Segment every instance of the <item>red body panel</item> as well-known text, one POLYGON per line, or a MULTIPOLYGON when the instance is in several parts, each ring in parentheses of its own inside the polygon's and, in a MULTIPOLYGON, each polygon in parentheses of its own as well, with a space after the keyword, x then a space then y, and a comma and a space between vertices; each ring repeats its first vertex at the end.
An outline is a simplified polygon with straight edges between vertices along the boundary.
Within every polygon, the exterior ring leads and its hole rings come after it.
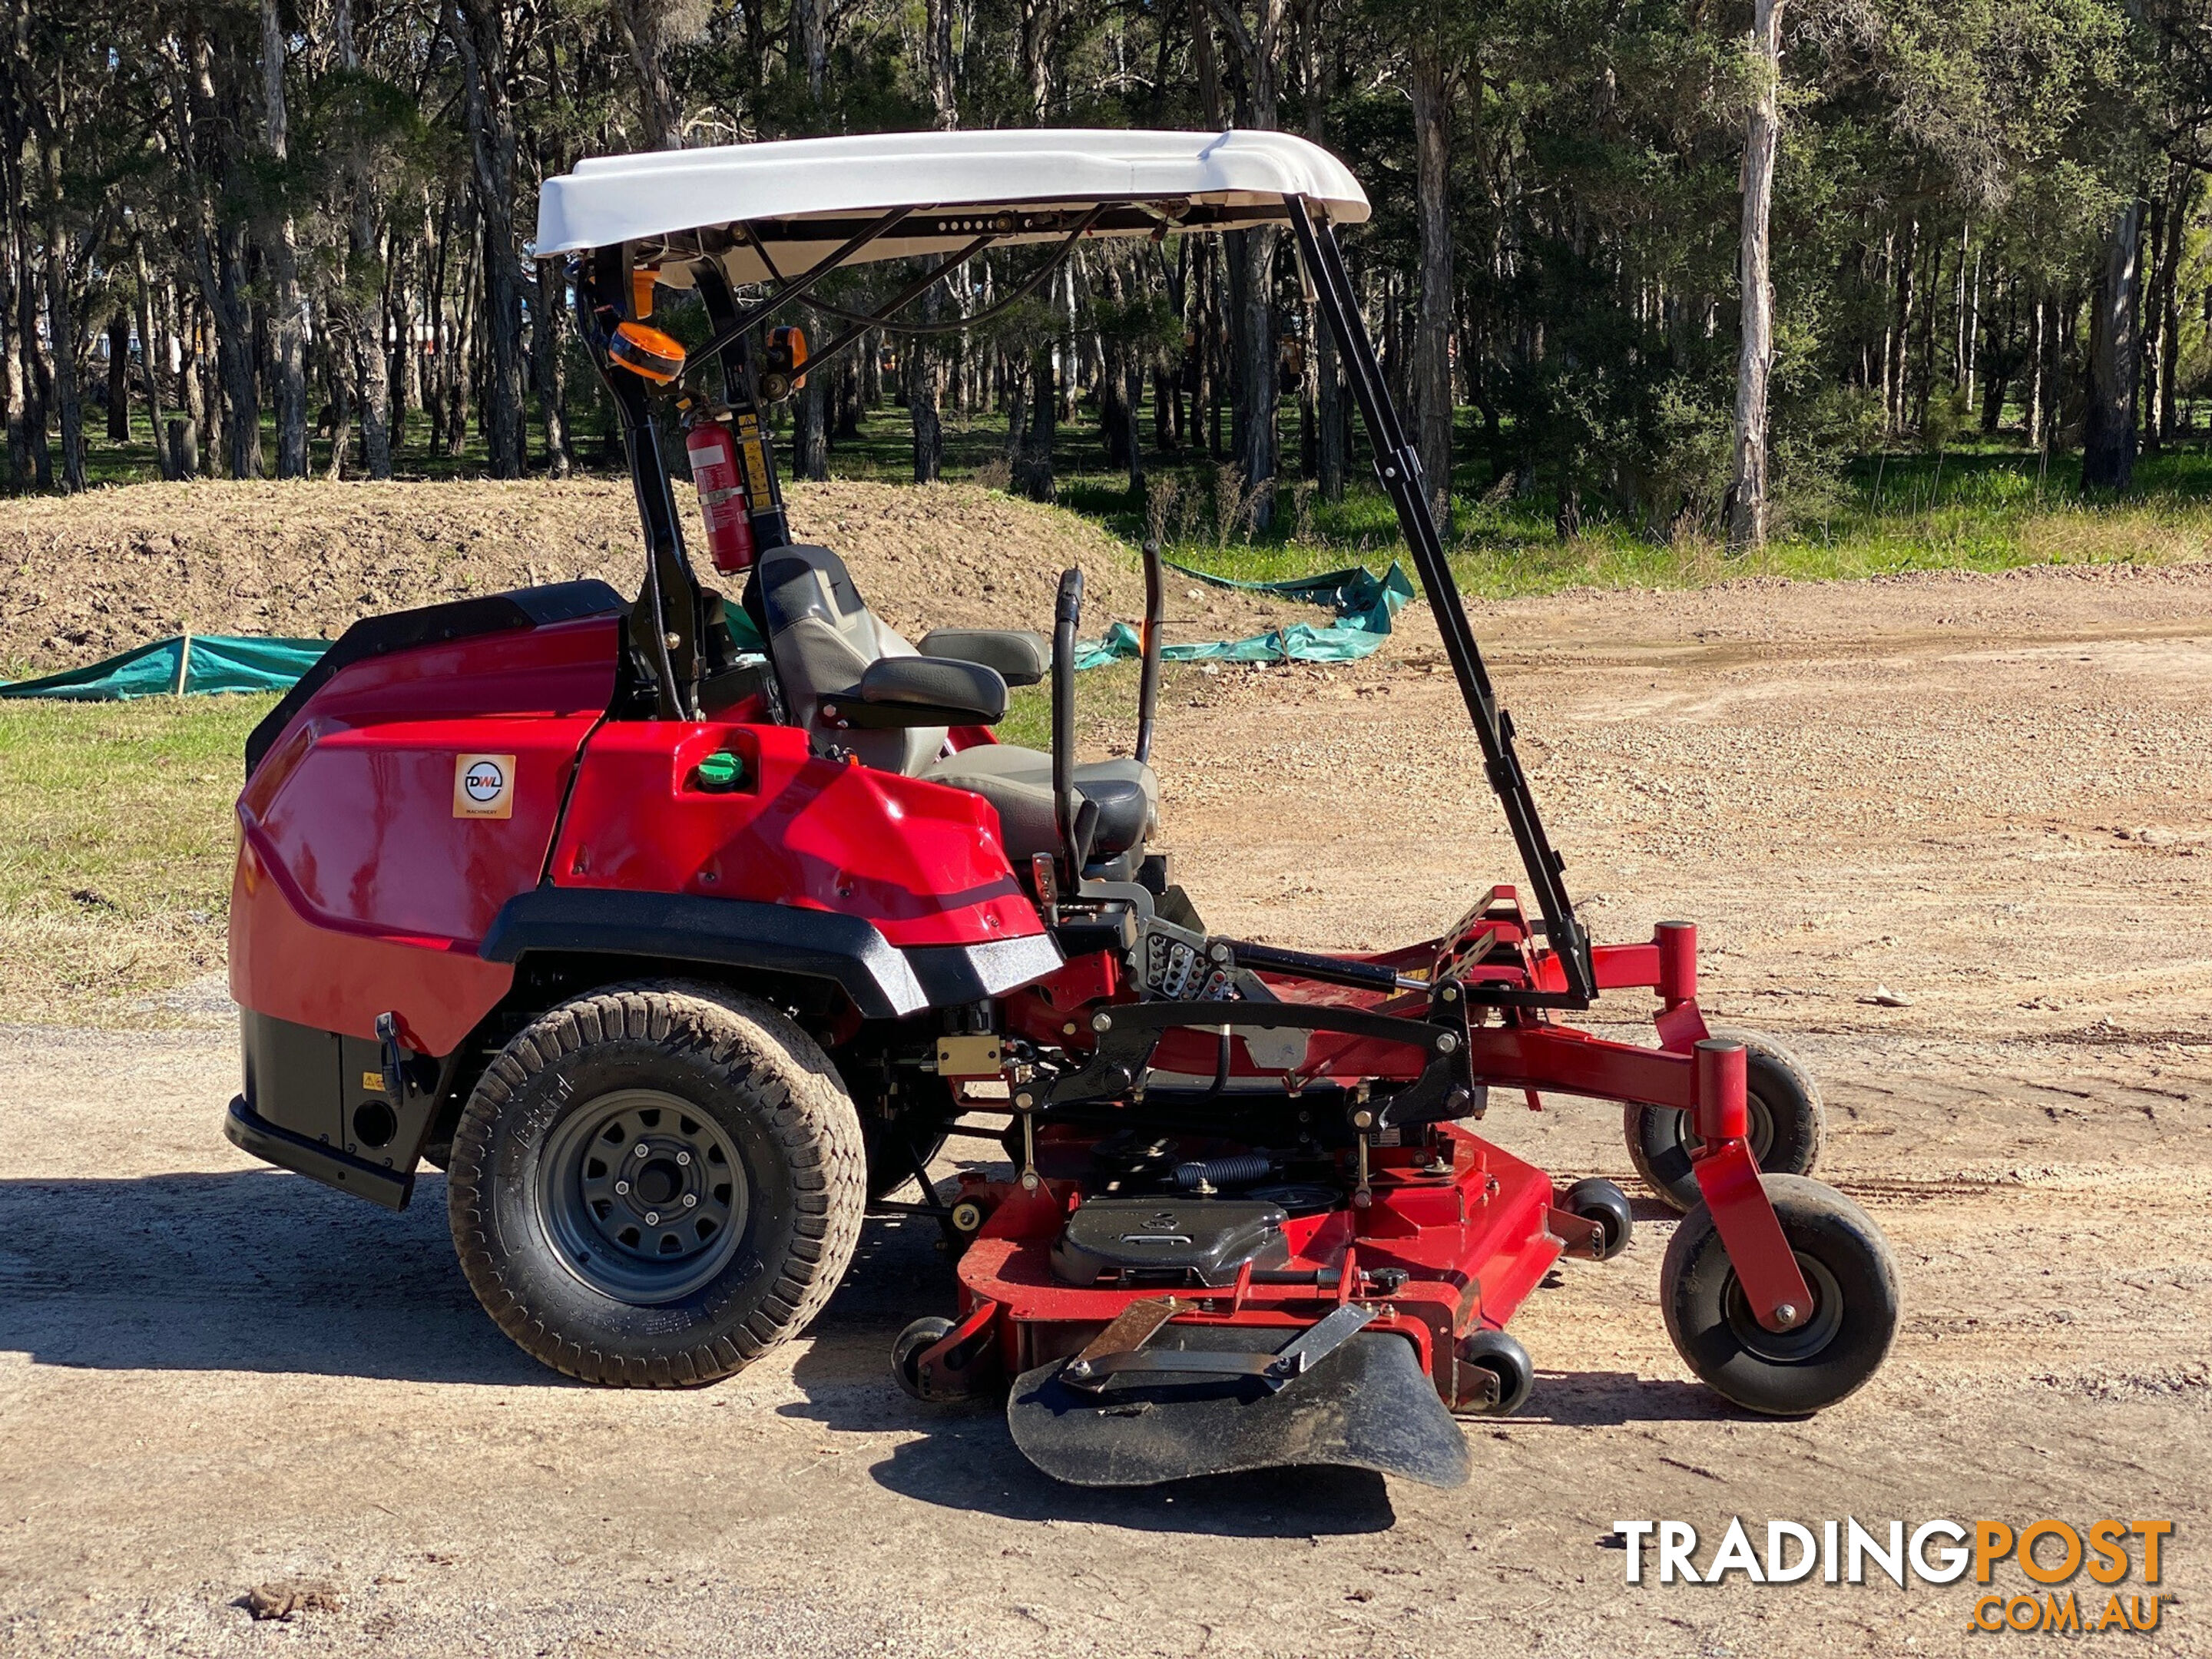
POLYGON ((348 1035, 372 1036, 379 1012, 398 1011, 410 1045, 434 1054, 449 1052, 507 990, 512 969, 481 961, 475 951, 501 903, 538 883, 579 748, 612 696, 619 623, 603 618, 477 636, 362 660, 343 669, 315 693, 264 757, 237 805, 242 839, 233 897, 230 978, 234 999, 260 1013, 348 1035), (514 757, 507 817, 463 817, 455 805, 458 758, 478 754, 514 757))
POLYGON ((477 948, 507 900, 536 885, 549 862, 559 884, 776 902, 865 916, 896 946, 963 944, 1041 933, 1043 927, 1001 850, 995 811, 974 794, 811 756, 803 731, 771 726, 646 721, 599 724, 613 693, 620 623, 597 618, 403 650, 349 665, 318 690, 270 748, 240 800, 240 855, 234 884, 230 988, 236 1000, 258 1012, 323 1030, 371 1037, 378 1014, 397 1011, 409 1046, 435 1055, 450 1052, 508 990, 513 969, 481 960, 477 948), (465 817, 455 805, 459 757, 514 757, 511 807, 505 817, 465 817), (745 757, 748 788, 708 794, 695 787, 697 761, 725 746, 745 757), (564 799, 572 802, 557 850, 564 799))
POLYGON ((399 1014, 402 1040, 417 1051, 442 1055, 457 1047, 512 984, 513 967, 483 961, 471 943, 337 927, 308 918, 261 836, 249 832, 243 842, 234 884, 230 933, 230 981, 233 998, 258 1013, 325 1030, 374 1040, 377 1014, 389 1011, 399 1014))
POLYGON ((592 738, 552 865, 556 885, 705 896, 772 902, 855 915, 872 922, 896 947, 960 945, 1042 933, 1042 921, 1017 880, 1000 843, 996 811, 978 795, 872 769, 812 757, 805 732, 794 727, 637 720, 605 725, 592 738), (744 758, 746 787, 712 793, 696 787, 697 763, 722 748, 744 758))

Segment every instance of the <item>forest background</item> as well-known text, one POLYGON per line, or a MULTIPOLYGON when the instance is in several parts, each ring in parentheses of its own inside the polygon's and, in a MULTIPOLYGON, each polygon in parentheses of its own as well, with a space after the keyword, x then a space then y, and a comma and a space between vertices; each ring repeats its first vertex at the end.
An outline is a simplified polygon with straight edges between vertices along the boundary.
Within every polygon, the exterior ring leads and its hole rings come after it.
MULTIPOLYGON (((7 0, 0 62, 0 375, 6 488, 23 493, 161 477, 560 477, 619 466, 610 406, 577 343, 562 265, 530 257, 538 185, 589 155, 837 132, 1042 125, 1284 128, 1345 155, 1374 198, 1374 218, 1346 238, 1360 299, 1462 557, 1489 589, 1758 568, 1845 574, 1926 564, 2202 554, 2212 507, 2199 403, 2212 383, 2212 293, 2203 187, 2212 120, 2212 4, 2176 0, 7 0)), ((796 477, 978 477, 1264 575, 1393 545, 1396 534, 1280 232, 1094 247, 985 331, 880 339, 808 381, 782 416, 796 477)), ((1036 251, 988 254, 930 301, 941 321, 1018 285, 1036 251)), ((848 306, 890 280, 862 272, 823 297, 848 306)))

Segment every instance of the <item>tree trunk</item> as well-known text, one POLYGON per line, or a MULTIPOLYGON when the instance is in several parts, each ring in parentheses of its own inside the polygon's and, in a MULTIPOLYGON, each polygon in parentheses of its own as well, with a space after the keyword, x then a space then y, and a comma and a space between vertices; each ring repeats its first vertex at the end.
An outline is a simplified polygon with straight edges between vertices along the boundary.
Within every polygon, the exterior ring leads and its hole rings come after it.
POLYGON ((1050 49, 1057 17, 1057 0, 1020 0, 1019 46, 1023 74, 1033 118, 1042 125, 1048 112, 1050 96, 1050 49))
POLYGON ((0 395, 4 395, 7 482, 11 491, 22 491, 30 485, 29 462, 25 427, 26 376, 20 351, 15 295, 18 283, 18 268, 12 260, 0 263, 0 395))
POLYGON ((1014 459, 1012 483, 1015 492, 1036 501, 1049 502, 1054 499, 1056 488, 1053 455, 1059 413, 1059 396, 1053 347, 1042 343, 1030 352, 1026 404, 1027 426, 1022 433, 1014 459))
POLYGON ((559 260, 545 260, 536 265, 537 291, 532 310, 534 384, 540 407, 548 475, 556 478, 567 477, 572 470, 571 440, 568 424, 566 358, 568 317, 566 301, 567 275, 559 260))
POLYGON ((1935 342, 1944 247, 1941 241, 1931 240, 1929 264, 1923 285, 1926 307, 1923 317, 1919 374, 1914 390, 1914 424, 1916 430, 1924 433, 1928 426, 1929 410, 1934 387, 1935 342))
MULTIPOLYGON (((1316 313, 1311 333, 1316 425, 1315 469, 1318 495, 1324 502, 1341 501, 1345 485, 1346 422, 1336 338, 1316 313)), ((1303 27, 1308 90, 1307 137, 1317 144, 1326 144, 1325 113, 1334 87, 1334 54, 1322 48, 1322 0, 1305 0, 1303 27)))
POLYGON ((1893 434, 1903 427, 1909 393, 1907 385, 1911 325, 1916 307, 1915 293, 1919 227, 1917 218, 1909 222, 1897 255, 1893 280, 1897 305, 1885 345, 1884 365, 1885 404, 1888 429, 1893 434))
MULTIPOLYGON (((357 416, 361 426, 363 468, 370 479, 388 480, 392 473, 391 389, 386 343, 389 273, 380 256, 382 243, 377 227, 378 191, 366 157, 357 146, 348 160, 347 183, 352 201, 342 304, 350 334, 352 379, 359 390, 357 416)), ((361 66, 353 27, 353 0, 337 0, 335 21, 341 68, 356 73, 361 66)))
POLYGON ((1452 74, 1436 23, 1418 28, 1412 50, 1411 100, 1416 147, 1421 301, 1412 343, 1411 382, 1415 443, 1432 513, 1441 530, 1448 530, 1451 520, 1451 469, 1453 398, 1450 348, 1454 302, 1448 139, 1452 74))
POLYGON ((679 105, 666 71, 664 50, 666 7, 663 0, 617 0, 611 9, 614 20, 628 47, 639 86, 641 115, 647 148, 658 150, 683 149, 679 105))
POLYGON ((167 480, 173 477, 166 445, 161 378, 167 364, 164 340, 156 333, 151 285, 143 240, 134 237, 132 247, 137 305, 136 319, 140 344, 141 367, 144 376, 149 428, 161 477, 167 480))
POLYGON ((501 0, 445 0, 448 31, 463 67, 465 124, 470 142, 483 249, 483 328, 489 361, 484 392, 485 431, 489 471, 495 478, 519 478, 525 467, 524 375, 519 248, 514 229, 516 137, 509 92, 511 42, 501 0))
MULTIPOLYGON (((817 373, 805 376, 805 384, 797 391, 791 403, 794 412, 793 471, 800 479, 823 481, 829 477, 828 458, 829 411, 826 406, 830 390, 827 375, 817 373)), ((806 331, 812 337, 811 318, 806 331)))
MULTIPOLYGON (((1273 483, 1279 470, 1278 411, 1279 381, 1273 293, 1279 232, 1271 226, 1230 235, 1229 265, 1232 332, 1237 367, 1235 439, 1237 464, 1254 502, 1250 519, 1254 530, 1263 532, 1272 524, 1273 483)), ((1240 112, 1247 127, 1266 131, 1277 129, 1278 94, 1287 0, 1259 0, 1249 26, 1237 0, 1211 0, 1214 17, 1228 37, 1244 70, 1240 112)))
POLYGON ((131 325, 128 312, 118 301, 111 313, 106 327, 107 358, 106 432, 111 442, 127 443, 130 438, 130 349, 131 325))
POLYGON ((793 70, 804 74, 813 101, 818 106, 822 102, 826 76, 828 0, 793 0, 791 13, 791 52, 793 70))
POLYGON ((2137 302, 2140 271, 2139 245, 2143 204, 2131 199, 2119 213, 2108 231, 2099 283, 2092 300, 2088 361, 2088 384, 2083 438, 2082 488, 2126 490, 2130 483, 2136 448, 2136 414, 2139 356, 2137 302))
POLYGON ((210 395, 215 369, 205 349, 200 307, 181 291, 179 296, 179 335, 185 344, 179 374, 179 400, 184 424, 179 435, 185 443, 173 456, 177 477, 186 480, 199 475, 203 464, 200 452, 212 433, 211 416, 214 405, 210 395))
POLYGON ((2170 441, 2179 439, 2178 398, 2179 341, 2179 275, 2185 248, 2185 234, 2189 209, 2197 185, 2194 168, 2185 172, 2178 168, 2171 187, 2166 251, 2162 261, 2166 275, 2155 321, 2160 342, 2159 380, 2156 389, 2159 428, 2170 441))
POLYGON ((923 49, 925 69, 934 112, 934 126, 940 131, 956 130, 958 125, 956 80, 957 62, 952 35, 953 17, 957 0, 925 0, 923 49))
MULTIPOLYGON (((943 458, 943 430, 940 407, 943 371, 933 350, 919 336, 908 339, 902 360, 905 394, 911 422, 913 479, 915 483, 934 483, 940 477, 943 458)), ((934 318, 939 310, 935 303, 925 303, 925 317, 934 318)), ((933 302, 937 292, 932 289, 930 299, 933 302)))
POLYGON ((2019 362, 2013 348, 2017 317, 2016 284, 2008 285, 2002 323, 1998 322, 1995 297, 1996 284, 1993 279, 1985 348, 1978 353, 1978 366, 1984 356, 1988 366, 1982 372, 1982 408, 1981 428, 1984 434, 1995 434, 2001 424, 2005 397, 2019 362))
MULTIPOLYGON (((86 485, 82 399, 76 375, 76 326, 68 281, 67 235, 59 222, 58 206, 48 221, 46 257, 48 337, 52 345, 54 401, 58 418, 63 466, 62 488, 70 494, 83 490, 86 485)), ((53 181, 58 203, 58 178, 53 181)))
POLYGON ((1727 533, 1730 547, 1739 550, 1764 548, 1768 531, 1768 396, 1773 353, 1773 301, 1769 253, 1770 218, 1779 125, 1781 0, 1756 0, 1752 42, 1758 88, 1748 115, 1742 174, 1743 202, 1740 252, 1741 339, 1734 418, 1734 465, 1728 500, 1727 533))
MULTIPOLYGON (((280 206, 272 215, 265 230, 264 251, 270 278, 270 343, 277 406, 277 476, 285 479, 307 475, 307 400, 304 363, 305 336, 295 228, 290 213, 280 206)), ((289 137, 284 87, 286 36, 276 0, 259 0, 264 153, 276 173, 283 173, 288 160, 289 137)))
POLYGON ((2032 302, 2027 349, 2028 380, 2026 393, 2026 425, 2031 446, 2039 451, 2044 446, 2045 425, 2045 377, 2044 373, 2046 301, 2042 284, 2037 283, 2032 302))

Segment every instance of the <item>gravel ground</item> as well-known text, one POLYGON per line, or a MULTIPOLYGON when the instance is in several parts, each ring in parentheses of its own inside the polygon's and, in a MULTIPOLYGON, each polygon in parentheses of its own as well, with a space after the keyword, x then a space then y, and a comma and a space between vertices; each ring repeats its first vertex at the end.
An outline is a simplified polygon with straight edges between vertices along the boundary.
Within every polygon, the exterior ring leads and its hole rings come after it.
MULTIPOLYGON (((1826 1174, 1871 1210, 1899 1254, 1907 1320, 1888 1366, 1861 1395, 1804 1423, 1747 1419, 1698 1387, 1668 1346, 1653 1298, 1670 1221, 1644 1202, 1636 1244, 1611 1264, 1567 1263, 1515 1323, 1541 1376, 1520 1418, 1470 1425, 1477 1480, 1456 1492, 1312 1471, 1114 1495, 1054 1486, 1018 1458, 992 1411, 927 1412, 889 1383, 884 1352, 906 1319, 949 1301, 948 1262, 915 1227, 872 1223, 851 1279, 811 1333, 730 1383, 680 1395, 597 1392, 537 1370, 480 1315, 450 1257, 437 1179, 398 1218, 250 1164, 219 1137, 236 1057, 217 996, 179 999, 184 1029, 143 1034, 16 1028, 0 1036, 0 1652, 623 1654, 1869 1654, 1977 1652, 1972 1586, 1628 1587, 1602 1537, 1616 1518, 1865 1519, 2171 1518, 2158 1652, 2203 1652, 2212 1483, 2212 1134, 2211 571, 2183 568, 1563 598, 1488 607, 1479 617, 1575 889, 1601 938, 1632 938, 1673 914, 1705 926, 1708 1005, 1731 1022, 1783 1031, 1825 1079, 1832 1120, 1826 1174), (292 1621, 254 1622, 245 1598, 273 1584, 306 1604, 292 1621)), ((1432 638, 1416 623, 1384 659, 1352 670, 1178 676, 1158 750, 1183 875, 1213 927, 1297 943, 1377 941, 1432 933, 1511 866, 1432 638)), ((1484 1131, 1557 1173, 1628 1174, 1615 1111, 1559 1098, 1537 1115, 1500 1105, 1484 1131)))

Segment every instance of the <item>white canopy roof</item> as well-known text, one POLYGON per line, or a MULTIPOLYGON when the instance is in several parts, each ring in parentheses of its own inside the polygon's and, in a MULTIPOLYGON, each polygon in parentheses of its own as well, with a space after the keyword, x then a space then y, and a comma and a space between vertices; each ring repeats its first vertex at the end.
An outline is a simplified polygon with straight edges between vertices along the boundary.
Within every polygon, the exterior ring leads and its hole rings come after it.
POLYGON ((870 135, 648 153, 591 160, 542 186, 535 251, 539 257, 627 243, 666 249, 663 281, 680 283, 686 258, 717 257, 735 284, 764 281, 769 273, 743 226, 769 245, 778 271, 791 277, 833 252, 870 220, 902 205, 924 210, 857 252, 855 264, 959 249, 988 230, 1006 241, 1052 241, 1067 234, 1084 212, 1100 203, 1132 204, 1139 211, 1100 219, 1093 234, 1147 234, 1158 227, 1203 230, 1279 217, 1284 198, 1304 196, 1337 224, 1364 222, 1370 209, 1361 185, 1335 156, 1293 134, 1260 131, 1219 133, 1112 130, 1018 130, 870 135), (981 219, 957 210, 992 207, 1003 210, 981 219))

